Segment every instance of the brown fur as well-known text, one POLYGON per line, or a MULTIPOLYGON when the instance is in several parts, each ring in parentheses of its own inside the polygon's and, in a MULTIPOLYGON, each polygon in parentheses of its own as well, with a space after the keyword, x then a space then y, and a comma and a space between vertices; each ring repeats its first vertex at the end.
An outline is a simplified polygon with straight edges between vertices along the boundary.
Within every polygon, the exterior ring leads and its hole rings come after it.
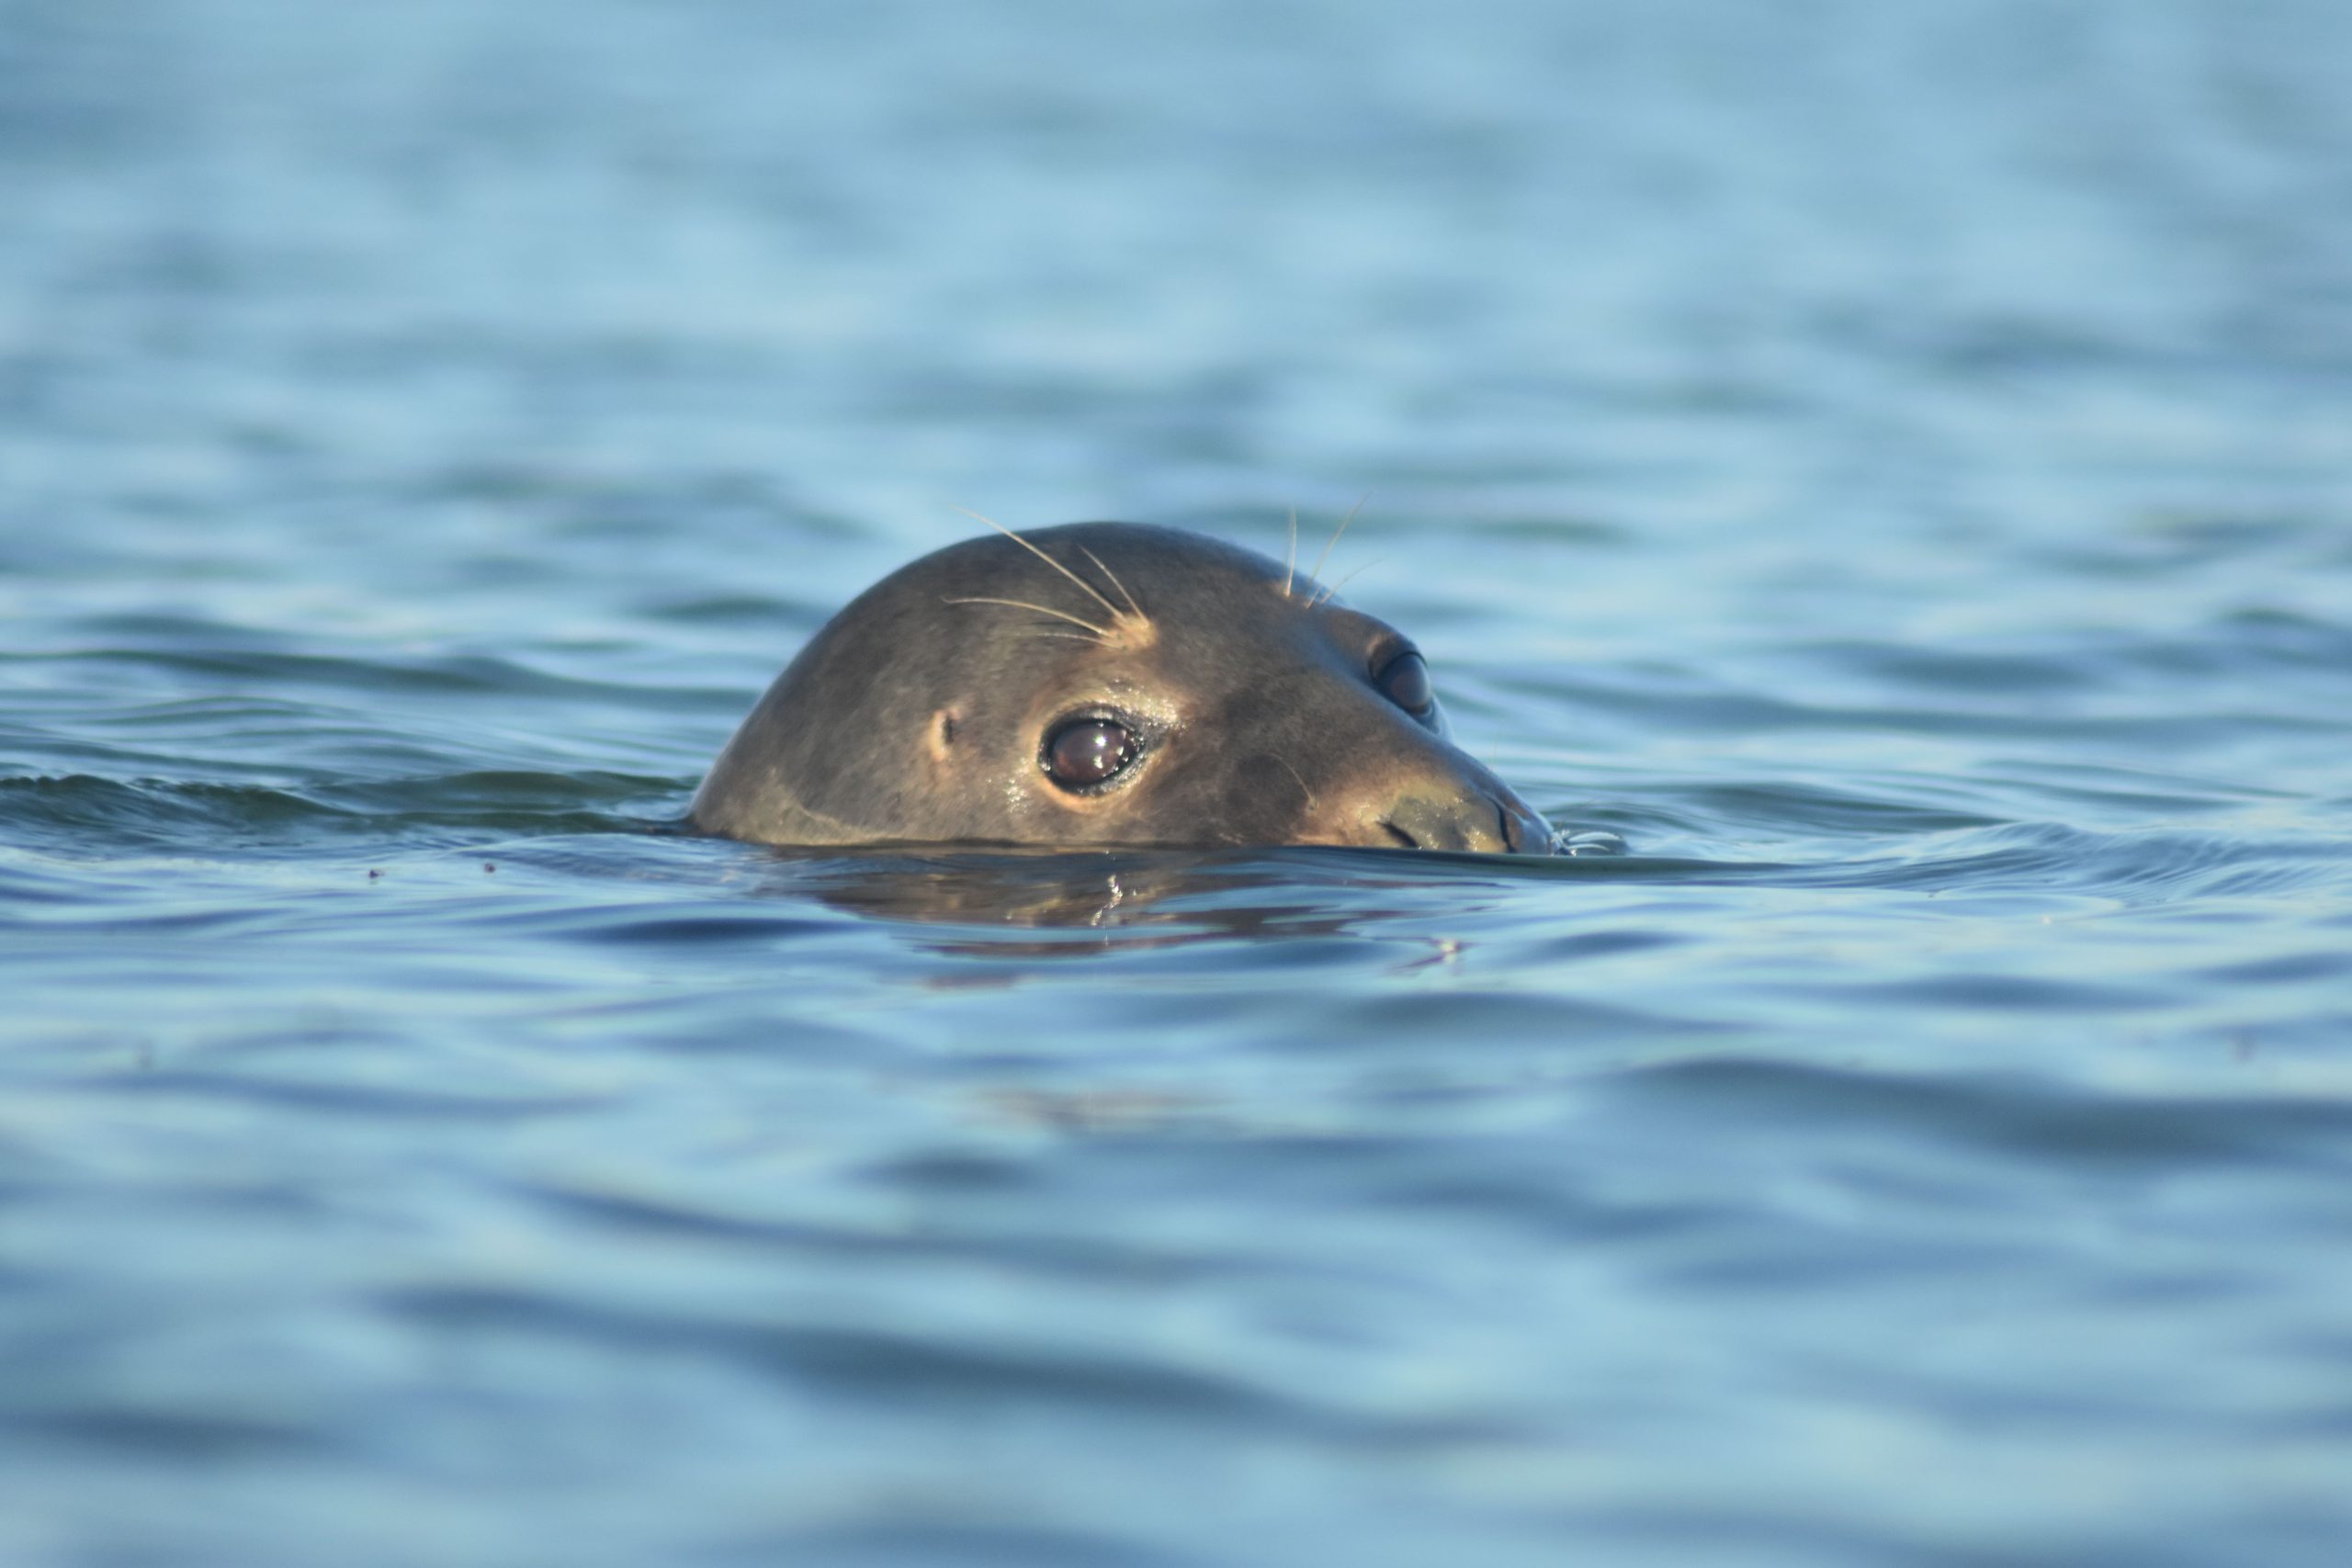
POLYGON ((1386 625, 1347 607, 1291 568, 1197 535, 1141 525, 1085 524, 951 545, 891 574, 839 612, 779 676, 719 756, 692 804, 692 821, 707 831, 780 845, 916 842, 1188 846, 1315 843, 1546 852, 1549 827, 1485 768, 1387 699, 1372 682, 1378 665, 1409 645, 1386 625), (1074 712, 1114 712, 1143 737, 1143 756, 1100 794, 1072 795, 1051 781, 1039 763, 1045 736, 1074 712))

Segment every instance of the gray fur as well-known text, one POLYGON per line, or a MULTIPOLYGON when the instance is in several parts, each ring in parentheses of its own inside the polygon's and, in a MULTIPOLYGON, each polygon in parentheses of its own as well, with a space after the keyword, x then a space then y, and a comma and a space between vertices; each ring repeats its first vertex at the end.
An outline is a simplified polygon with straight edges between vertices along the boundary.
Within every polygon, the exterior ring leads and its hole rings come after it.
POLYGON ((885 578, 835 615, 778 677, 721 753, 692 803, 692 822, 707 832, 775 844, 967 843, 1204 846, 1317 842, 1546 853, 1550 833, 1541 818, 1480 764, 1393 704, 1373 684, 1374 663, 1401 641, 1391 628, 1335 601, 1275 561, 1194 534, 1142 525, 1093 522, 1006 536, 972 538, 924 557, 885 578), (1133 717, 1148 736, 1143 759, 1100 795, 1076 798, 1047 778, 1038 760, 1046 732, 1071 712, 1096 706, 1133 717), (1055 571, 1032 550, 1045 552, 1079 581, 1055 571))

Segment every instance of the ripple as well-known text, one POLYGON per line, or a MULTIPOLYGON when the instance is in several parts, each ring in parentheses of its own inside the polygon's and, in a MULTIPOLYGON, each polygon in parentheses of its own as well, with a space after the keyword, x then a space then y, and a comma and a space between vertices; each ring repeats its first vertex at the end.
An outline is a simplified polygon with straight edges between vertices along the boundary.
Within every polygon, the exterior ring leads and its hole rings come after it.
POLYGON ((2352 1529, 2345 1303, 2352 1302, 2352 708, 2346 432, 2352 429, 2352 112, 2344 6, 1806 4, 1175 6, 800 7, 789 27, 740 5, 0 1, 0 1560, 103 1563, 918 1562, 2335 1562, 2352 1529), (1295 503, 1312 551, 1370 483, 1333 576, 1430 647, 1465 744, 1594 852, 1522 860, 1328 851, 1026 856, 946 846, 791 853, 674 832, 695 778, 795 642, 881 570, 975 530, 956 502, 1023 525, 1106 513, 1189 524, 1279 553, 1295 503))
POLYGON ((0 778, 0 818, 18 826, 49 829, 69 843, 87 845, 94 841, 126 846, 198 842, 214 845, 276 841, 294 830, 346 819, 348 815, 288 791, 254 786, 203 784, 129 783, 76 774, 62 778, 0 778))
POLYGON ((334 1443, 332 1436, 323 1427, 214 1410, 187 1411, 85 1404, 74 1408, 36 1415, 0 1413, 0 1427, 14 1427, 28 1438, 52 1438, 112 1453, 170 1461, 210 1463, 251 1461, 279 1462, 334 1443))
POLYGON ((639 833, 654 829, 660 822, 609 807, 624 803, 673 805, 679 794, 675 782, 591 775, 469 773, 428 779, 345 783, 313 790, 146 780, 126 782, 86 776, 0 779, 0 823, 32 832, 35 841, 69 854, 178 848, 212 854, 224 850, 300 852, 337 841, 362 840, 380 846, 387 835, 415 834, 463 841, 490 834, 639 833))
POLYGON ((445 1092, 427 1089, 300 1079, 246 1073, 213 1073, 159 1067, 108 1081, 109 1092, 180 1100, 218 1100, 370 1120, 393 1121, 515 1122, 539 1118, 569 1116, 597 1108, 601 1101, 590 1097, 445 1092))
POLYGON ((2201 1096, 2170 1100, 2095 1095, 2018 1077, 1874 1075, 1795 1063, 1723 1058, 1662 1064, 1639 1069, 1606 1084, 1609 1097, 1668 1098, 1762 1124, 1868 1126, 1882 1134, 1894 1128, 1962 1145, 2020 1156, 2064 1168, 2280 1166, 2346 1169, 2352 1102, 2201 1096))
POLYGON ((568 696, 635 707, 659 708, 678 702, 681 694, 669 687, 648 687, 561 674, 516 658, 470 653, 449 653, 403 659, 307 651, 250 645, 254 633, 217 623, 191 643, 168 642, 161 647, 83 647, 69 652, 29 654, 0 652, 0 667, 37 665, 69 673, 76 667, 92 667, 101 681, 108 669, 133 668, 160 676, 215 680, 278 692, 327 690, 353 694, 407 694, 435 696, 568 696))
POLYGON ((2102 895, 2144 904, 2227 892, 2323 886, 2345 882, 2352 848, 2315 838, 2172 831, 2100 832, 2052 823, 2008 825, 1951 835, 1915 858, 1861 861, 1804 868, 1792 880, 1892 887, 1932 887, 1951 891, 2044 890, 2102 895))
POLYGON ((1100 1354, 1061 1346, 898 1332, 876 1326, 718 1319, 592 1306, 584 1302, 515 1291, 450 1285, 413 1288, 384 1295, 383 1308, 404 1320, 471 1331, 495 1327, 537 1337, 578 1338, 654 1353, 684 1351, 717 1357, 752 1375, 784 1379, 816 1392, 946 1404, 997 1399, 1027 1405, 1071 1404, 1153 1411, 1155 1418, 1242 1427, 1309 1423, 1313 1416, 1297 1404, 1225 1375, 1132 1357, 1100 1354))

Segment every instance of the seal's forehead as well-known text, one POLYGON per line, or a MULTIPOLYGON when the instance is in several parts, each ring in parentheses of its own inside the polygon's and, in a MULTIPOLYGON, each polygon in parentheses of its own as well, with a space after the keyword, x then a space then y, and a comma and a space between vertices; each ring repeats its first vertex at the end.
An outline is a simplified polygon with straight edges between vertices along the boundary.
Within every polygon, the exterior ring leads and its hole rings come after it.
POLYGON ((1061 618, 1069 631, 1083 632, 1089 627, 1117 629, 1129 643, 1148 643, 1148 623, 1165 615, 1200 614, 1220 600, 1250 591, 1310 592, 1312 588, 1283 565, 1254 552, 1197 535, 1146 525, 1103 523, 1064 525, 1024 533, 984 536, 948 546, 905 567, 871 591, 877 599, 913 600, 931 607, 944 602, 995 601, 1004 609, 1029 606, 1037 614, 1061 618))
POLYGON ((1165 678, 1264 669, 1262 660, 1361 658, 1364 618, 1329 601, 1319 585, 1284 562, 1204 536, 1144 525, 1097 523, 966 539, 911 563, 869 592, 874 603, 843 611, 837 678, 911 700, 949 688, 978 702, 1058 681, 1080 670, 1100 672, 1125 663, 1165 678))
POLYGON ((1187 532, 1145 525, 1108 523, 1074 525, 1039 530, 1013 538, 969 541, 987 551, 958 563, 1036 582, 1059 581, 1082 596, 1147 615, 1189 602, 1260 588, 1306 601, 1317 589, 1295 566, 1227 542, 1187 532))
POLYGON ((1279 580, 1284 570, 1279 563, 1242 547, 1200 535, 1152 525, 1112 523, 1071 525, 999 540, 1012 560, 1046 558, 1072 567, 1081 577, 1107 572, 1134 588, 1134 574, 1169 585, 1199 584, 1213 586, 1248 581, 1279 580))

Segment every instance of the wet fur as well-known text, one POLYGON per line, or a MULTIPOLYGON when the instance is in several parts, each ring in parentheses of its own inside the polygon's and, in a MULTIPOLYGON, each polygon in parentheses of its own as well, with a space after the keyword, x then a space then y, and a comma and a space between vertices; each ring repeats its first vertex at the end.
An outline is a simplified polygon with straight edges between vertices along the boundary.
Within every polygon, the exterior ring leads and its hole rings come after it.
POLYGON ((1201 536, 1143 525, 1090 524, 966 540, 908 565, 861 594, 822 628, 770 687, 718 760, 693 804, 692 821, 711 833, 784 844, 933 842, 1208 845, 1316 842, 1534 849, 1549 829, 1492 774, 1373 689, 1369 662, 1397 634, 1337 602, 1330 590, 1287 566, 1201 536), (1136 776, 1095 796, 1075 796, 1046 781, 1035 761, 1042 735, 1061 713, 1101 705, 1153 730, 1136 776))

